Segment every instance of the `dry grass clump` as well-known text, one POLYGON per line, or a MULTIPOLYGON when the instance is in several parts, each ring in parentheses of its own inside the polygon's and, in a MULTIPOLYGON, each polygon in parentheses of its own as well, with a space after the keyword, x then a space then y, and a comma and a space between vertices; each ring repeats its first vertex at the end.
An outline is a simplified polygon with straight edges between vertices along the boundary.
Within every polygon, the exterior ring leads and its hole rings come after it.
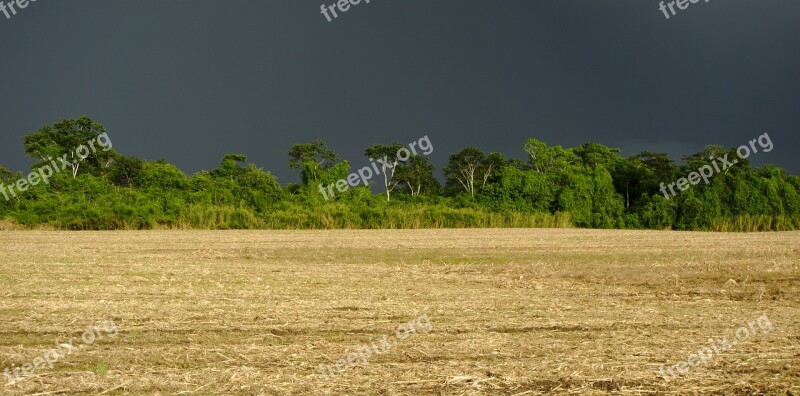
POLYGON ((438 395, 638 394, 799 394, 800 382, 800 233, 724 234, 674 232, 510 229, 504 230, 249 231, 53 232, 2 232, 0 240, 0 394, 267 395, 438 395), (79 336, 86 326, 113 317, 120 335, 104 339, 14 385, 5 385, 3 369, 29 363, 52 347, 55 341, 79 336), (711 337, 732 336, 734 330, 764 314, 768 315, 774 331, 755 336, 677 380, 665 382, 658 373, 659 366, 684 361, 711 337), (327 381, 319 375, 318 365, 334 365, 358 347, 395 334, 396 328, 424 313, 431 319, 433 331, 400 341, 390 350, 327 381))
POLYGON ((15 221, 11 219, 0 219, 0 231, 10 231, 23 230, 24 228, 25 227, 21 226, 15 221))

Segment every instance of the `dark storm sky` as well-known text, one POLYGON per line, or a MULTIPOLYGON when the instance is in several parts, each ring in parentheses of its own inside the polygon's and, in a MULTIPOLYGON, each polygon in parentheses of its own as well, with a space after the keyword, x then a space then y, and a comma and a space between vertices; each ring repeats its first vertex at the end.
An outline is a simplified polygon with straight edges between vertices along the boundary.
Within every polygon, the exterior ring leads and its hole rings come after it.
POLYGON ((356 167, 367 166, 363 148, 374 143, 409 142, 427 134, 434 145, 433 162, 441 168, 449 154, 471 144, 523 159, 522 143, 528 136, 569 148, 591 140, 622 149, 626 156, 644 150, 670 152, 676 159, 712 143, 737 146, 768 131, 776 149, 750 158, 757 164, 772 163, 800 175, 797 151, 800 140, 800 0, 714 0, 698 3, 666 21, 655 0, 439 0, 375 0, 355 6, 330 24, 320 13, 321 0, 69 0, 38 0, 8 20, 0 13, 0 54, 4 68, 0 79, 0 163, 14 170, 26 170, 31 162, 23 155, 22 136, 59 119, 87 114, 106 126, 117 151, 147 159, 166 159, 189 173, 214 168, 226 152, 246 153, 250 161, 275 173, 283 184, 299 179, 287 166, 289 145, 321 138, 356 167))

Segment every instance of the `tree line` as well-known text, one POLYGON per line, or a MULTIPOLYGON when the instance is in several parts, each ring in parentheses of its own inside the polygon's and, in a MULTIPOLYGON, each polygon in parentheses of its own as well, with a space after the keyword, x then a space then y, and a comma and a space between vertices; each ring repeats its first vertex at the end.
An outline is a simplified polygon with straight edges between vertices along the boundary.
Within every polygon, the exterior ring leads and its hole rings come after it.
MULTIPOLYGON (((677 163, 663 153, 643 152, 626 158, 619 154, 620 150, 591 142, 572 148, 549 145, 532 137, 522 143, 526 157, 518 160, 470 146, 452 154, 443 170, 444 184, 434 176, 435 169, 426 156, 414 154, 404 161, 392 160, 392 168, 376 181, 384 191, 378 195, 362 184, 326 200, 319 190, 348 177, 352 166, 320 140, 292 145, 287 152, 289 166, 299 172, 301 182, 281 185, 271 173, 250 163, 244 154, 225 154, 216 169, 189 175, 163 160, 147 161, 110 150, 87 159, 73 172, 62 172, 8 200, 0 199, 0 227, 50 228, 74 230, 146 229, 165 228, 243 229, 424 228, 485 227, 563 227, 737 231, 800 230, 800 178, 774 166, 754 167, 747 160, 669 199, 658 190, 661 183, 676 180, 706 164, 709 158, 732 153, 736 150, 713 144, 677 163)), ((45 126, 24 138, 25 153, 36 160, 35 168, 49 157, 73 151, 76 145, 105 132, 104 126, 85 116, 45 126)), ((367 159, 394 153, 401 144, 389 143, 364 147, 367 159)), ((25 175, 0 167, 0 182, 10 186, 25 175)))

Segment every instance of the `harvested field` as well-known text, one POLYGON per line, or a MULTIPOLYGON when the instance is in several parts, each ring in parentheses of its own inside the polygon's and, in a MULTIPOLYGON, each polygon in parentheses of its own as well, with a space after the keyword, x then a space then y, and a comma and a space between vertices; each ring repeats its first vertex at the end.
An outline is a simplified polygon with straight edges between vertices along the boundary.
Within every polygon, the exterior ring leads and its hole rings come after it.
POLYGON ((0 394, 267 395, 436 395, 635 394, 800 394, 800 232, 746 234, 573 230, 514 230, 316 231, 1 232, 0 242, 0 370, 27 365, 67 338, 79 339, 86 328, 112 318, 119 334, 105 336, 14 384, 0 383, 0 394), (658 370, 687 360, 711 339, 733 338, 738 328, 765 316, 769 319, 749 325, 753 335, 667 383, 658 370), (386 335, 398 343, 326 381, 318 366, 335 365, 359 347, 386 335), (432 330, 397 341, 396 328, 424 314, 429 318, 432 330))

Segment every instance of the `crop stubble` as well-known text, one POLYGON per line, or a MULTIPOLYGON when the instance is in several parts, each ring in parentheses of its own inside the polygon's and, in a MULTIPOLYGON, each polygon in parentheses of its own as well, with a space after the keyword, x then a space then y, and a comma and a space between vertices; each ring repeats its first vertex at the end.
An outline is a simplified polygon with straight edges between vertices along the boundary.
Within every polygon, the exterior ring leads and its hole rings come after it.
POLYGON ((546 393, 704 393, 735 394, 800 392, 800 233, 729 234, 681 232, 511 229, 505 230, 242 231, 60 232, 0 232, 0 370, 28 363, 62 339, 79 336, 87 325, 113 317, 120 331, 116 338, 101 341, 16 385, 0 384, 0 394, 50 393, 55 394, 235 394, 250 395, 295 394, 466 395, 477 394, 522 395, 546 393), (756 336, 680 379, 667 383, 657 374, 658 366, 685 360, 710 338, 726 335, 766 312, 775 328, 770 334, 756 336), (328 365, 423 313, 429 315, 434 331, 402 341, 388 353, 373 356, 367 366, 351 369, 328 382, 318 375, 318 364, 328 365), (102 363, 109 371, 101 376, 92 369, 102 363))

